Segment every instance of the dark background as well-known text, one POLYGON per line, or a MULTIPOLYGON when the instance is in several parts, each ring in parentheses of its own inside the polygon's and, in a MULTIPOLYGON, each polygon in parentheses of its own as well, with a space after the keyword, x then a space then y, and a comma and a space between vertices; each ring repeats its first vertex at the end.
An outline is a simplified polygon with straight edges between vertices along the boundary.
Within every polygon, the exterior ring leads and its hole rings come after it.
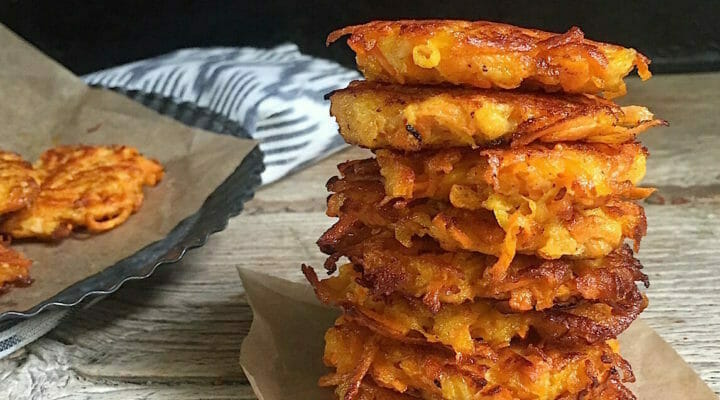
POLYGON ((263 0, 255 1, 75 1, 0 0, 0 21, 76 73, 81 74, 185 47, 204 46, 253 46, 266 47, 285 42, 296 42, 306 53, 337 60, 348 66, 353 66, 352 53, 342 43, 325 48, 324 39, 331 30, 350 24, 361 23, 374 19, 433 18, 487 19, 553 31, 564 31, 573 25, 581 26, 588 38, 621 44, 639 49, 653 60, 652 69, 654 73, 720 70, 720 1, 552 1, 427 1, 423 0, 372 2, 263 0))

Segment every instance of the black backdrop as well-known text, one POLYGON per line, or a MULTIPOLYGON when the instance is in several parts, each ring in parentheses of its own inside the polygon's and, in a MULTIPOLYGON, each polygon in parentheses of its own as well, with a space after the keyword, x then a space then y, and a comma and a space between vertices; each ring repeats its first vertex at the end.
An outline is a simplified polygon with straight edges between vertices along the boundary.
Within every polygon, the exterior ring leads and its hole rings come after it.
POLYGON ((271 0, 253 1, 190 1, 148 0, 144 1, 0 0, 0 21, 78 74, 164 53, 174 49, 195 46, 237 46, 248 45, 266 47, 285 42, 295 42, 307 53, 337 60, 348 66, 352 66, 352 55, 345 45, 337 44, 325 49, 324 40, 328 32, 342 26, 374 19, 435 18, 486 19, 555 31, 564 31, 572 25, 579 25, 589 38, 621 44, 639 49, 653 60, 652 71, 657 72, 676 72, 720 70, 720 1, 561 1, 543 2, 539 1, 425 0, 372 2, 312 0, 306 1, 271 0))

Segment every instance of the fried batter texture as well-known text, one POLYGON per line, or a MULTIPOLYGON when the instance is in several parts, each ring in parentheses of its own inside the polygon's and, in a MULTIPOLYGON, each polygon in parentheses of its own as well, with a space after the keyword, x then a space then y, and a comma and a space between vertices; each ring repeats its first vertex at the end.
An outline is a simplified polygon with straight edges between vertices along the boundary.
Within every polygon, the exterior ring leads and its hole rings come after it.
MULTIPOLYGON (((412 246, 413 237, 430 236, 439 242, 443 249, 449 251, 468 250, 496 256, 498 260, 495 265, 485 272, 497 280, 503 279, 516 253, 537 255, 546 259, 556 259, 562 256, 571 256, 579 258, 601 258, 620 246, 625 238, 633 239, 637 248, 647 226, 643 208, 631 202, 618 200, 612 200, 600 207, 587 209, 574 209, 563 215, 546 214, 546 218, 538 218, 538 208, 530 201, 526 207, 514 210, 501 203, 489 204, 493 210, 459 208, 438 200, 428 199, 407 200, 387 198, 380 174, 370 178, 356 179, 332 178, 328 183, 328 190, 333 193, 328 200, 327 216, 339 217, 339 221, 318 240, 322 250, 328 254, 336 253, 335 246, 342 241, 344 236, 351 235, 363 226, 388 229, 394 232, 397 240, 407 247, 412 246)), ((346 169, 359 163, 351 161, 343 170, 345 178, 350 175, 346 169)))
POLYGON ((552 33, 485 21, 421 20, 404 20, 400 21, 375 21, 334 31, 328 36, 327 45, 348 34, 348 44, 355 53, 358 67, 368 80, 404 84, 440 84, 445 83, 485 88, 511 89, 521 87, 541 88, 549 92, 563 91, 569 93, 603 93, 608 99, 626 94, 626 86, 623 80, 635 66, 642 80, 650 78, 649 59, 633 49, 587 40, 580 28, 574 27, 562 34, 552 33))
MULTIPOLYGON (((380 387, 373 382, 369 377, 363 381, 359 383, 357 391, 352 393, 354 395, 350 398, 354 400, 410 400, 419 399, 416 397, 401 393, 388 389, 380 387)), ((342 397, 338 397, 338 400, 346 400, 342 397)), ((344 397, 347 398, 347 392, 344 397)))
POLYGON ((545 142, 580 141, 616 144, 630 142, 640 133, 651 127, 665 124, 644 107, 634 106, 621 107, 609 101, 590 95, 557 94, 551 95, 535 92, 510 92, 498 90, 485 90, 454 87, 402 86, 355 80, 346 88, 331 93, 331 113, 337 120, 341 134, 348 143, 372 149, 382 148, 409 151, 455 147, 486 147, 508 142, 513 147, 523 146, 535 141, 545 142))
POLYGON ((142 157, 135 148, 123 146, 100 147, 84 146, 60 146, 44 152, 34 167, 41 181, 41 187, 38 196, 30 206, 10 215, 0 226, 0 231, 16 238, 58 239, 67 236, 74 230, 84 226, 89 232, 102 232, 120 225, 141 206, 144 198, 142 188, 146 185, 155 186, 163 176, 163 167, 155 161, 142 157))
POLYGON ((373 163, 377 162, 387 196, 407 199, 430 198, 450 201, 455 207, 471 209, 484 208, 495 211, 493 204, 502 203, 504 208, 517 209, 532 201, 538 213, 566 215, 574 208, 593 208, 606 204, 609 199, 639 200, 649 196, 654 189, 637 187, 638 182, 644 177, 646 169, 647 150, 637 142, 619 145, 580 144, 531 145, 516 149, 496 149, 483 151, 455 149, 414 153, 402 153, 378 149, 376 160, 368 159, 356 166, 351 165, 339 167, 348 179, 372 179, 376 169, 373 163))
POLYGON ((24 257, 22 254, 8 247, 6 243, 0 241, 0 294, 7 290, 12 286, 26 286, 30 284, 31 280, 29 274, 29 268, 33 262, 24 257))
POLYGON ((576 346, 537 345, 521 343, 500 350, 495 357, 475 357, 458 359, 443 349, 402 343, 379 336, 364 328, 341 317, 326 334, 324 363, 336 370, 320 379, 320 386, 335 386, 338 399, 350 400, 357 399, 363 380, 371 379, 376 385, 419 398, 433 400, 499 400, 605 399, 628 400, 636 398, 619 382, 633 382, 634 378, 629 364, 618 355, 615 342, 576 346))
POLYGON ((302 270, 314 288, 319 299, 329 305, 340 306, 344 311, 345 318, 352 320, 383 336, 410 343, 421 344, 425 342, 445 345, 461 356, 492 355, 494 351, 509 346, 512 339, 525 339, 533 330, 545 341, 568 343, 594 343, 614 338, 627 327, 647 305, 646 299, 636 290, 625 300, 612 306, 606 304, 580 301, 575 304, 538 311, 511 313, 505 303, 491 300, 476 300, 470 303, 442 305, 437 312, 432 312, 418 299, 395 294, 379 297, 373 297, 370 290, 359 283, 362 279, 362 274, 354 270, 352 263, 342 267, 338 276, 319 281, 312 268, 306 267, 302 270))
POLYGON ((38 181, 35 172, 30 164, 17 154, 0 150, 0 215, 18 210, 27 206, 32 203, 39 191, 38 181))
POLYGON ((431 239, 417 239, 409 249, 395 241, 392 232, 362 232, 354 243, 338 245, 338 252, 329 258, 325 266, 331 272, 335 271, 336 260, 345 255, 362 273, 362 277, 357 281, 369 290, 369 296, 376 298, 394 293, 410 298, 418 298, 431 311, 438 312, 442 304, 458 304, 479 299, 504 300, 512 311, 544 310, 559 305, 574 303, 582 299, 610 304, 619 304, 636 297, 637 289, 636 282, 641 282, 648 286, 648 277, 641 272, 642 266, 626 244, 602 259, 572 259, 544 260, 533 256, 517 255, 510 265, 504 278, 498 281, 489 278, 484 272, 496 263, 497 257, 471 252, 445 252, 431 239))
MULTIPOLYGON (((598 400, 635 400, 636 398, 629 389, 622 384, 617 377, 611 375, 606 381, 579 393, 560 396, 555 400, 583 400, 587 399, 598 400)), ((360 384, 358 393, 353 392, 348 396, 349 392, 339 386, 336 395, 338 400, 352 399, 355 400, 408 400, 421 399, 422 397, 397 392, 379 387, 371 379, 367 378, 360 384)), ((493 393, 488 395, 481 394, 479 399, 503 399, 508 400, 508 394, 493 393)), ((436 397, 426 397, 432 399, 436 397)))

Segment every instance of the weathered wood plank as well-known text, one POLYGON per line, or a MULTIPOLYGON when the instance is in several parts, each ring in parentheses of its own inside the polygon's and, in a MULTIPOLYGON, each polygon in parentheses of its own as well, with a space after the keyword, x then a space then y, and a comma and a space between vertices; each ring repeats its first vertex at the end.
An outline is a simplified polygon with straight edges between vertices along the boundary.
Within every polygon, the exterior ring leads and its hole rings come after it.
POLYGON ((151 383, 147 381, 133 383, 99 380, 95 377, 86 377, 72 369, 72 360, 67 356, 72 352, 72 348, 49 338, 43 338, 27 349, 3 362, 3 372, 0 379, 3 383, 0 398, 33 400, 56 399, 92 399, 109 400, 132 399, 165 400, 188 399, 256 399, 248 384, 229 383, 218 380, 195 384, 186 382, 173 385, 151 383))

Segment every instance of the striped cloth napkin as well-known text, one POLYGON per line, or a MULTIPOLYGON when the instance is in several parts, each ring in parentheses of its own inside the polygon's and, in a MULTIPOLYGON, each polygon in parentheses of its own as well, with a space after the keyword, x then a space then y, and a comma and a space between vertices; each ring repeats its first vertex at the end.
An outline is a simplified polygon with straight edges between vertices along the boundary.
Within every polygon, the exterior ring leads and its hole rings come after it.
POLYGON ((87 83, 105 87, 150 92, 207 108, 241 124, 259 144, 263 152, 266 169, 262 177, 264 183, 272 182, 318 158, 324 157, 344 146, 334 121, 328 117, 328 103, 322 98, 327 92, 347 86, 348 81, 358 78, 359 74, 333 62, 304 55, 292 43, 269 49, 240 48, 188 49, 94 73, 84 77, 87 83))
MULTIPOLYGON (((258 141, 264 156, 265 170, 262 176, 262 184, 268 184, 346 146, 339 135, 336 124, 328 115, 329 104, 323 97, 327 92, 344 87, 360 75, 333 62, 304 55, 295 44, 284 44, 271 49, 241 48, 203 48, 187 49, 89 74, 83 78, 91 85, 152 93, 182 102, 190 102, 218 113, 242 125, 252 138, 258 141)), ((51 330, 70 312, 66 308, 44 312, 32 318, 0 324, 0 359, 31 343, 51 330)))

